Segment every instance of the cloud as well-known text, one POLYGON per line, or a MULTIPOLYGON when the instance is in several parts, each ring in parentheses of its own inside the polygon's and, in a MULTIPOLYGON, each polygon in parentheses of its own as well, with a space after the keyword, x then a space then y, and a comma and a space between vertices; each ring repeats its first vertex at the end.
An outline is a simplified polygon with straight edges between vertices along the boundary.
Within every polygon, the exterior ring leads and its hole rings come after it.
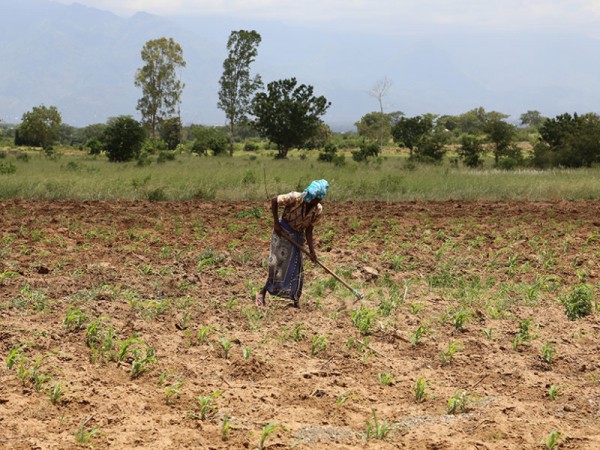
MULTIPOLYGON (((338 28, 391 30, 416 29, 423 27, 429 29, 459 27, 463 29, 518 29, 587 28, 592 29, 600 23, 600 0, 378 0, 77 0, 81 3, 128 16, 140 10, 165 16, 174 15, 223 15, 237 18, 263 20, 274 20, 288 23, 319 24, 338 28)), ((71 3, 71 0, 58 0, 63 3, 71 3)))

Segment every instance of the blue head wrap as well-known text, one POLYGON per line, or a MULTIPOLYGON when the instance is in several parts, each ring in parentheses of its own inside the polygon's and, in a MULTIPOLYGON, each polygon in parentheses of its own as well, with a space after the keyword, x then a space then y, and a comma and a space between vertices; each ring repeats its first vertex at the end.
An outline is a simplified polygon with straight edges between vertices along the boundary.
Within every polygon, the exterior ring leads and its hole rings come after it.
POLYGON ((312 181, 310 185, 304 190, 304 201, 309 202, 316 198, 323 199, 327 193, 329 186, 329 184, 325 179, 318 180, 312 181))

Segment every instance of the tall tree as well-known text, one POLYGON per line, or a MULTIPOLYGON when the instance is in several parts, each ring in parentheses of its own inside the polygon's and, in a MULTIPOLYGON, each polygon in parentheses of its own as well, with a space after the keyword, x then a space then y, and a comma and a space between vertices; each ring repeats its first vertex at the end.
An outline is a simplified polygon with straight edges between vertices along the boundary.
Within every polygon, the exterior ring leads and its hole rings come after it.
POLYGON ((317 132, 322 123, 320 117, 325 114, 331 103, 323 96, 317 97, 313 95, 313 86, 302 84, 298 86, 295 78, 273 81, 267 85, 267 92, 260 92, 255 95, 251 107, 251 114, 256 117, 254 124, 261 135, 269 139, 278 146, 278 158, 286 158, 289 150, 293 147, 302 145, 317 132))
POLYGON ((179 112, 179 107, 184 84, 178 77, 177 69, 185 67, 186 63, 183 57, 181 46, 171 38, 167 39, 163 37, 158 39, 147 41, 141 52, 141 58, 146 64, 136 72, 135 85, 141 88, 143 95, 138 101, 137 109, 141 112, 143 122, 150 126, 151 138, 156 138, 158 125, 161 120, 172 116, 179 112))
POLYGON ((392 81, 385 77, 382 79, 377 81, 369 92, 369 95, 373 97, 377 100, 380 107, 380 113, 384 115, 383 102, 383 98, 387 93, 391 87, 392 81))
POLYGON ((495 164, 498 165, 501 156, 506 156, 510 149, 515 137, 516 131, 515 126, 500 119, 493 119, 487 121, 484 127, 484 131, 488 136, 489 140, 494 144, 493 155, 494 153, 495 164))
POLYGON ((256 91, 263 86, 261 78, 258 74, 251 78, 250 73, 250 65, 255 59, 257 55, 257 48, 261 41, 261 35, 255 31, 240 30, 231 32, 227 45, 229 53, 223 64, 223 73, 220 79, 220 86, 218 107, 224 111, 229 124, 229 135, 230 155, 233 155, 233 141, 235 128, 237 124, 247 119, 252 97, 256 91))
POLYGON ((15 141, 15 145, 25 145, 41 147, 45 149, 51 148, 53 144, 59 141, 61 128, 62 119, 61 115, 55 106, 47 107, 43 105, 37 107, 33 107, 31 111, 25 113, 22 117, 22 122, 16 130, 15 141))
POLYGON ((393 138, 395 142, 408 148, 410 153, 412 159, 414 150, 423 142, 424 137, 432 132, 434 128, 433 118, 429 115, 425 115, 412 117, 401 117, 391 131, 393 138))

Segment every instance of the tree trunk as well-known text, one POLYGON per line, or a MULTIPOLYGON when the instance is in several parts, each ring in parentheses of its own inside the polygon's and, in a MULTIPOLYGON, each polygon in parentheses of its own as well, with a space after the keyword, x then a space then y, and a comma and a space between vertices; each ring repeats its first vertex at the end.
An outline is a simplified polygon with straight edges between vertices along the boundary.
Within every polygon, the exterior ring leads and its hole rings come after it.
POLYGON ((276 158, 277 159, 285 159, 287 158, 287 154, 289 150, 289 148, 285 148, 279 147, 278 150, 278 154, 276 158))
POLYGON ((233 156, 234 148, 234 124, 233 120, 231 121, 230 122, 229 139, 229 143, 230 147, 229 152, 230 156, 233 156))

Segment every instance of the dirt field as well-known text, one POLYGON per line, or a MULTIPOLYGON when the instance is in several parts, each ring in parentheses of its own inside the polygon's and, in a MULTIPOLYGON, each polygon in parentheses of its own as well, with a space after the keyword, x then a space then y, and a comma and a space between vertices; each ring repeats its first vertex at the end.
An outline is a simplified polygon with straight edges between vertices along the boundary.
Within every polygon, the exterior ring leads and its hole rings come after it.
POLYGON ((361 303, 312 263, 306 263, 306 282, 300 310, 292 308, 287 300, 269 298, 266 310, 256 309, 251 298, 266 276, 270 219, 261 203, 44 202, 0 201, 0 447, 8 449, 131 448, 174 449, 259 449, 264 426, 280 426, 262 442, 267 449, 517 449, 546 448, 551 431, 560 432, 559 449, 600 449, 600 312, 569 321, 560 299, 569 296, 582 281, 600 293, 600 202, 524 203, 325 203, 325 219, 316 230, 319 257, 367 296, 361 303), (420 377, 426 384, 422 401, 416 401, 415 384, 420 377), (448 403, 456 393, 453 412, 448 403))

